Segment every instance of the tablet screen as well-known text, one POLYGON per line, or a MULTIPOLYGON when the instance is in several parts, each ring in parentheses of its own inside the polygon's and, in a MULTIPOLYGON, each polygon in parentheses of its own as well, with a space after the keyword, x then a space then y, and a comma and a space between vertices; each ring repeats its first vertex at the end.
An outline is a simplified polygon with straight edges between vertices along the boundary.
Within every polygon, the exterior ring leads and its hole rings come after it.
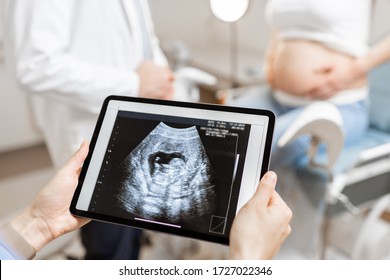
POLYGON ((231 225, 237 212, 253 194, 260 177, 268 168, 269 157, 274 121, 273 113, 267 111, 201 104, 197 104, 110 96, 104 103, 93 137, 89 154, 79 179, 79 184, 72 203, 71 210, 74 214, 104 221, 165 232, 227 244, 231 225))

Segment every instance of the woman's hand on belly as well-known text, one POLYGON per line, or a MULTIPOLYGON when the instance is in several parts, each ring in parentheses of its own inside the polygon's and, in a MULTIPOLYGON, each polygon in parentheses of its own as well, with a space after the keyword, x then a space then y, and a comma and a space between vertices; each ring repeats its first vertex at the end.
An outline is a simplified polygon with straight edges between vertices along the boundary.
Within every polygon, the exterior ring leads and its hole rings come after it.
POLYGON ((316 100, 321 99, 319 100, 329 99, 337 93, 343 90, 362 86, 366 84, 366 74, 363 69, 360 63, 359 59, 350 59, 352 60, 339 61, 331 63, 320 68, 314 70, 317 74, 323 75, 323 81, 316 85, 308 91, 306 95, 311 98, 316 100))
POLYGON ((360 61, 347 55, 329 49, 318 43, 304 40, 296 40, 292 41, 285 41, 280 52, 276 54, 272 66, 274 82, 274 87, 292 95, 316 99, 326 99, 334 95, 339 91, 344 89, 363 86, 366 82, 363 71, 360 71, 360 61))

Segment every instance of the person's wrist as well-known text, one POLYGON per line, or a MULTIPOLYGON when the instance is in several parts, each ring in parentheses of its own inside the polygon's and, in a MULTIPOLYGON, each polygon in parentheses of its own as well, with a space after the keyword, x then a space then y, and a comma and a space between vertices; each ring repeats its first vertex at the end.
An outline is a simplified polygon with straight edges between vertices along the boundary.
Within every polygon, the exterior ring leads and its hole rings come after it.
POLYGON ((12 226, 30 245, 34 249, 36 253, 48 243, 54 239, 50 230, 46 222, 42 219, 33 214, 33 211, 29 208, 20 215, 10 222, 12 226))
POLYGON ((230 250, 229 253, 228 259, 235 260, 245 260, 250 259, 247 255, 242 252, 235 250, 230 250))
POLYGON ((254 251, 253 248, 237 248, 231 247, 229 251, 229 259, 236 260, 253 260, 258 259, 256 260, 263 259, 270 259, 261 251, 254 251))
POLYGON ((365 57, 361 57, 361 58, 356 59, 355 68, 355 72, 357 77, 359 78, 367 75, 370 70, 370 66, 366 58, 365 57))

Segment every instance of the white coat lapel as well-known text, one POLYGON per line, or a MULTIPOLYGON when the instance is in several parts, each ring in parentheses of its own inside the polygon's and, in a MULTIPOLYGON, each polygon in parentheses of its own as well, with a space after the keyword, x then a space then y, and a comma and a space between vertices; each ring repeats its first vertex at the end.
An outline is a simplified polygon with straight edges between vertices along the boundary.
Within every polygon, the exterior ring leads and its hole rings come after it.
POLYGON ((129 27, 132 32, 135 41, 139 50, 143 55, 143 59, 153 60, 153 53, 150 40, 150 18, 149 11, 142 1, 138 0, 121 0, 123 4, 125 14, 129 27))

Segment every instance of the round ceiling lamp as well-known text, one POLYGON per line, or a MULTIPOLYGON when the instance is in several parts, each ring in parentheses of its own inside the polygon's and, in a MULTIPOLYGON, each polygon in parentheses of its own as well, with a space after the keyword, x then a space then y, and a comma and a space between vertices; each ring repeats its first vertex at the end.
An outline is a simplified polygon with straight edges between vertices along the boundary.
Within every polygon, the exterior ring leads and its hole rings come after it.
POLYGON ((219 19, 226 22, 233 22, 238 20, 239 19, 244 15, 248 8, 249 0, 210 0, 210 7, 213 14, 219 19))

